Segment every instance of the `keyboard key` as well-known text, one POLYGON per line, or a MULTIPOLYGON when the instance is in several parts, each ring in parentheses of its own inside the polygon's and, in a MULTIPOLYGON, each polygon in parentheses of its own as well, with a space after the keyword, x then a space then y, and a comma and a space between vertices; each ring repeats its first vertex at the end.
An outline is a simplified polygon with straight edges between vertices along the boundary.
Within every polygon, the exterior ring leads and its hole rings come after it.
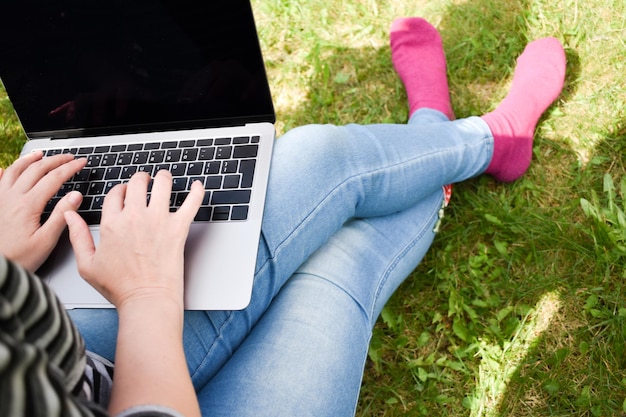
POLYGON ((221 146, 217 148, 217 149, 215 157, 217 159, 230 159, 232 154, 232 146, 221 146))
POLYGON ((224 174, 229 174, 236 173, 238 169, 238 161, 234 160, 223 161, 222 166, 221 173, 224 174))
POLYGON ((104 196, 100 195, 100 196, 93 197, 92 206, 91 206, 93 210, 101 210, 104 202, 104 196))
POLYGON ((117 164, 120 165, 128 165, 132 163, 133 159, 134 156, 132 152, 122 152, 124 153, 120 153, 117 160, 117 164))
POLYGON ((200 207, 194 219, 194 221, 207 221, 211 220, 212 210, 210 207, 200 207))
POLYGON ((249 207, 247 206, 235 206, 232 208, 231 215, 231 220, 246 220, 248 216, 248 211, 249 207))
POLYGON ((192 162, 188 164, 187 175, 199 175, 203 173, 204 169, 204 163, 198 162, 192 162))
POLYGON ((222 188, 222 176, 208 176, 205 183, 205 189, 218 189, 222 188))
POLYGON ((172 187, 172 191, 182 191, 187 189, 187 178, 185 177, 174 177, 173 180, 172 187))
POLYGON ((82 169, 82 170, 75 174, 73 178, 73 181, 79 182, 83 181, 87 181, 89 179, 90 171, 92 170, 86 169, 82 169))
POLYGON ((161 170, 165 170, 169 171, 170 169, 170 164, 159 164, 155 166, 154 174, 155 176, 157 172, 161 170))
POLYGON ((233 157, 234 158, 242 159, 245 158, 253 158, 257 156, 258 150, 258 145, 243 145, 241 146, 236 146, 234 150, 233 157))
POLYGON ((95 167, 100 166, 100 164, 102 160, 102 155, 91 155, 87 157, 87 162, 86 167, 95 167))
POLYGON ((173 176, 181 176, 185 174, 187 169, 187 164, 185 163, 175 163, 171 164, 170 172, 171 172, 173 176))
POLYGON ((231 143, 231 138, 218 138, 214 140, 215 145, 230 145, 231 143))
POLYGON ((94 149, 93 147, 80 147, 78 151, 78 155, 88 155, 93 153, 94 149))
POLYGON ((105 182, 101 182, 100 181, 96 182, 91 182, 89 187, 88 194, 91 195, 99 195, 104 193, 105 186, 105 182))
POLYGON ((219 161, 206 162, 204 174, 206 175, 210 175, 217 174, 220 172, 221 168, 221 162, 219 161))
POLYGON ((113 181, 110 181, 106 182, 104 193, 106 194, 114 187, 119 184, 121 184, 121 181, 117 180, 113 181))
POLYGON ((89 177, 89 181, 96 181, 104 179, 105 172, 106 172, 105 168, 92 168, 90 172, 89 177))
POLYGON ((178 142, 176 141, 166 141, 168 142, 163 142, 161 145, 161 149, 172 149, 177 147, 178 146, 178 142))
POLYGON ((227 175, 224 177, 223 186, 224 189, 232 189, 239 188, 240 184, 240 175, 236 174, 237 175, 227 175))
POLYGON ((183 150, 181 160, 184 161, 194 161, 197 159, 198 149, 196 148, 189 148, 183 150))
POLYGON ((101 163, 102 166, 114 166, 117 161, 117 154, 106 154, 104 155, 103 155, 101 163))
POLYGON ((216 207, 213 209, 213 213, 212 220, 217 221, 222 221, 229 220, 230 211, 230 207, 226 206, 219 206, 221 207, 216 207))
POLYGON ((148 160, 151 164, 163 162, 165 157, 165 151, 161 150, 157 150, 151 152, 148 160))
POLYGON ((256 161, 254 160, 241 160, 239 171, 242 175, 241 188, 248 188, 252 187, 254 173, 256 161))
POLYGON ((89 183, 87 182, 78 182, 74 183, 74 191, 76 191, 80 192, 83 196, 87 194, 89 189, 89 183))
POLYGON ((198 159, 201 160, 211 160, 214 158, 215 152, 215 148, 213 147, 206 147, 204 148, 200 148, 198 159))
POLYGON ((122 168, 122 171, 120 175, 120 179, 124 180, 129 179, 133 176, 132 175, 136 173, 138 168, 137 166, 126 166, 122 168))
POLYGON ((237 190, 223 191, 214 191, 212 196, 211 203, 212 205, 235 204, 245 204, 250 202, 251 192, 250 190, 237 190))
POLYGON ((195 140, 183 140, 179 142, 179 147, 184 148, 191 148, 196 146, 196 144, 195 140))
POLYGON ((165 157, 165 161, 168 162, 179 162, 181 158, 182 151, 179 149, 170 149, 172 150, 168 150, 165 157))
POLYGON ((202 184, 203 188, 206 180, 206 177, 200 176, 192 176, 194 177, 190 177, 188 183, 188 189, 190 189, 192 185, 195 181, 199 181, 202 184))
POLYGON ((110 150, 110 146, 98 146, 94 148, 94 153, 100 153, 100 154, 109 152, 110 150))
POLYGON ((136 152, 134 155, 132 164, 138 165, 145 164, 148 160, 149 156, 149 152, 143 151, 141 152, 136 152))
POLYGON ((84 196, 78 211, 85 211, 90 210, 93 199, 93 197, 88 196, 84 196))
POLYGON ((190 193, 186 192, 180 192, 178 193, 177 193, 174 205, 175 207, 179 207, 181 206, 188 195, 190 193))
POLYGON ((152 176, 153 171, 154 169, 154 165, 149 164, 147 165, 142 165, 138 167, 138 172, 146 172, 148 175, 152 176))
POLYGON ((88 225, 92 225, 99 224, 101 220, 101 212, 99 211, 95 211, 89 212, 90 211, 86 212, 79 213, 83 218, 88 225))
POLYGON ((121 171, 121 167, 111 167, 107 168, 106 173, 104 179, 109 180, 113 179, 117 179, 120 177, 121 171))

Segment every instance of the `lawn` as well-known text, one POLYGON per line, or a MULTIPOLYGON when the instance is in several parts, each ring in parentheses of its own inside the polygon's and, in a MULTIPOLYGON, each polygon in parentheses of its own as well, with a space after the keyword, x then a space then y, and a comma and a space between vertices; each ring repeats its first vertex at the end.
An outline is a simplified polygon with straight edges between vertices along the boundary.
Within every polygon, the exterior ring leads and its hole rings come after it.
MULTIPOLYGON (((406 95, 391 66, 387 31, 394 17, 413 15, 425 17, 440 29, 447 55, 452 101, 457 118, 491 111, 507 91, 516 58, 530 39, 553 35, 564 43, 568 59, 567 87, 556 104, 550 108, 537 128, 532 166, 526 176, 511 184, 499 184, 485 176, 457 185, 440 232, 429 254, 390 301, 374 331, 357 414, 363 416, 626 416, 626 165, 626 4, 621 0, 472 0, 462 1, 420 0, 252 0, 277 110, 279 133, 306 123, 403 123, 407 120, 406 95)), ((6 97, 0 92, 0 167, 14 159, 24 138, 6 97)))

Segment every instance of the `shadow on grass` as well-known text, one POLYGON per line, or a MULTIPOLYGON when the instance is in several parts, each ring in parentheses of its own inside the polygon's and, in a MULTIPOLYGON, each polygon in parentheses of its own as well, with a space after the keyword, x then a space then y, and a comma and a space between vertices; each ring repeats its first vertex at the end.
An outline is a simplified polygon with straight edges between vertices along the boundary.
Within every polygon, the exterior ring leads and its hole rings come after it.
MULTIPOLYGON (((553 413, 563 415, 624 415, 624 400, 626 396, 626 299, 624 251, 616 248, 613 242, 606 238, 607 228, 620 226, 586 219, 581 219, 579 225, 586 248, 577 252, 581 258, 577 268, 571 268, 560 284, 554 286, 560 293, 561 307, 555 320, 538 340, 513 376, 500 410, 501 415, 547 415, 553 413)), ((591 189, 599 196, 600 208, 607 208, 607 197, 602 188, 603 178, 607 172, 617 182, 626 175, 623 156, 626 149, 626 122, 622 121, 616 128, 595 150, 595 162, 586 167, 579 184, 571 190, 574 197, 591 199, 591 189)), ((624 208, 623 195, 620 206, 624 208)), ((622 226, 621 233, 626 232, 626 228, 622 226)))

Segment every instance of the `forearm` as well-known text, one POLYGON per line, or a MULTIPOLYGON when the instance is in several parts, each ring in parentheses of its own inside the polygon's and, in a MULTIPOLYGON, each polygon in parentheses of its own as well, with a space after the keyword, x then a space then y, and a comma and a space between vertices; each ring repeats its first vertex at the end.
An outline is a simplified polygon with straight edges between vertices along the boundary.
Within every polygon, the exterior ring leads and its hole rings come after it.
POLYGON ((136 405, 161 405, 175 410, 186 416, 200 416, 196 397, 187 368, 182 343, 183 310, 181 304, 170 299, 156 298, 141 298, 126 303, 118 308, 119 324, 114 383, 109 409, 112 415, 136 405))

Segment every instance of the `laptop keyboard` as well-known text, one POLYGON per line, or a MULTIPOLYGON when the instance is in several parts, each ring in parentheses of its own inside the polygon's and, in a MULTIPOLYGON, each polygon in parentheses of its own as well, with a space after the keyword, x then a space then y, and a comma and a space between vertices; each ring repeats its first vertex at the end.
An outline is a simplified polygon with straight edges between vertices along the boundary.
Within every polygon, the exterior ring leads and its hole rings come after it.
POLYGON ((86 167, 69 180, 49 202, 44 211, 42 222, 47 219, 57 202, 66 194, 75 190, 83 193, 83 202, 78 211, 89 225, 100 223, 102 206, 106 193, 117 184, 127 182, 134 173, 143 171, 153 177, 161 168, 172 172, 173 182, 170 204, 170 211, 176 211, 186 197, 193 182, 199 180, 204 184, 205 192, 203 203, 196 216, 194 221, 241 221, 247 219, 259 140, 259 136, 201 139, 104 146, 98 146, 52 149, 45 150, 45 157, 61 153, 71 153, 79 157, 86 157, 88 161, 86 167))

